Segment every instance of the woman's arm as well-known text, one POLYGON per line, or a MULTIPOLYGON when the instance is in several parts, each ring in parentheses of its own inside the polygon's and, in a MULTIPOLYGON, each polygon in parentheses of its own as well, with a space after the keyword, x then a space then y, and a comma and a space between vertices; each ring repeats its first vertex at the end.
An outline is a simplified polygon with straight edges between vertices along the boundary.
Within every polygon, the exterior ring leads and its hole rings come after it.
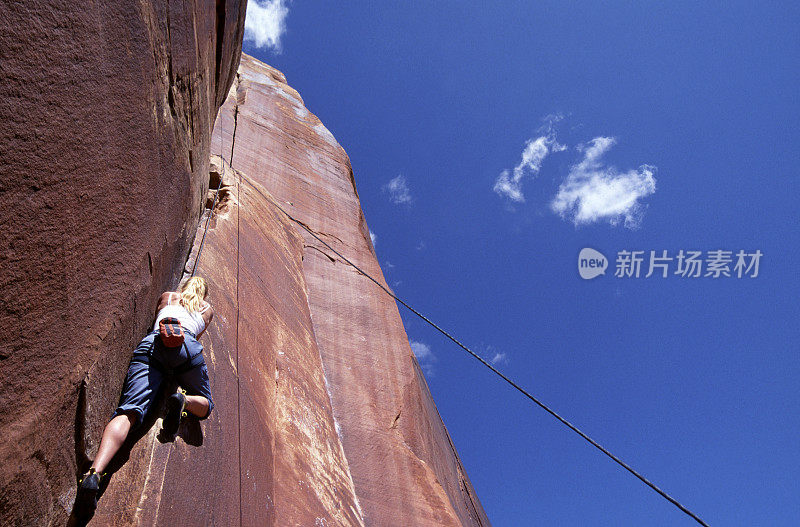
POLYGON ((209 303, 204 300, 201 304, 200 310, 199 312, 204 322, 204 329, 197 336, 198 340, 208 327, 210 323, 213 318, 213 309, 209 303))
POLYGON ((176 292, 165 291, 160 295, 156 310, 155 316, 157 317, 159 311, 171 303, 171 299, 172 301, 175 297, 176 294, 179 300, 180 294, 176 292))
POLYGON ((200 313, 205 323, 205 325, 207 328, 213 318, 213 309, 209 303, 204 300, 202 304, 201 303, 200 313))
POLYGON ((157 304, 156 311, 156 317, 160 310, 168 304, 171 293, 169 292, 163 292, 160 296, 157 304))

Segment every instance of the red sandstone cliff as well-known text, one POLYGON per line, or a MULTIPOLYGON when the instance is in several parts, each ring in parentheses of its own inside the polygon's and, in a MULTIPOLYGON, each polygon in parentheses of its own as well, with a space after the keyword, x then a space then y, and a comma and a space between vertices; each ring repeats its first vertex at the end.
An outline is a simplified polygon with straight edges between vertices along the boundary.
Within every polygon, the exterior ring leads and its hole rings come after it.
MULTIPOLYGON (((316 347, 311 350, 315 364, 317 347, 345 459, 366 524, 378 526, 485 525, 489 524, 433 402, 426 383, 410 347, 395 302, 372 283, 295 224, 294 231, 302 237, 302 267, 316 347)), ((349 158, 323 124, 307 111, 298 93, 286 84, 282 73, 244 54, 236 80, 215 124, 212 151, 226 158, 248 183, 263 185, 288 212, 368 273, 385 284, 360 206, 349 158)), ((239 269, 246 269, 270 252, 259 246, 240 243, 239 269)), ((272 274, 258 273, 258 278, 272 288, 281 288, 279 295, 289 293, 272 274)), ((200 262, 204 273, 216 273, 221 262, 200 262)), ((242 211, 248 210, 252 201, 239 202, 242 211)), ((240 321, 251 317, 240 310, 240 321)), ((271 324, 261 329, 270 334, 271 324)))
POLYGON ((224 183, 197 267, 208 281, 217 316, 202 340, 217 407, 202 425, 187 419, 174 443, 158 442, 158 408, 117 461, 92 525, 300 525, 329 526, 489 525, 440 418, 409 345, 394 301, 276 209, 276 202, 377 279, 384 280, 368 235, 347 155, 276 70, 244 55, 238 74, 244 2, 162 2, 157 0, 97 6, 53 1, 5 3, 0 11, 10 30, 0 36, 0 160, 3 168, 0 252, 3 274, 0 315, 0 525, 64 525, 75 497, 76 478, 96 450, 101 431, 117 400, 131 350, 151 324, 157 294, 176 285, 190 249, 192 265, 204 231, 199 215, 209 187, 209 150, 224 157, 211 159, 211 184, 224 183), (212 135, 212 122, 224 101, 212 135))
POLYGON ((116 402, 132 348, 152 321, 154 304, 161 290, 175 285, 196 229, 208 180, 208 154, 213 122, 238 66, 245 10, 245 0, 90 2, 54 0, 0 2, 0 144, 0 338, 0 525, 64 525, 75 495, 76 475, 96 448, 99 435, 116 402))

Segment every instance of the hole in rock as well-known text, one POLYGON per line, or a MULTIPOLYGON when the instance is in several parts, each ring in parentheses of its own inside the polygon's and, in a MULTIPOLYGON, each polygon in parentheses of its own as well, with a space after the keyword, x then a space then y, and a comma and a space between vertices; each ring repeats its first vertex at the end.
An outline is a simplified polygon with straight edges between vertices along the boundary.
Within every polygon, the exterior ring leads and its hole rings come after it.
POLYGON ((228 207, 228 202, 230 198, 230 194, 228 186, 222 180, 222 185, 220 185, 222 174, 212 169, 209 179, 209 190, 206 199, 205 208, 210 209, 213 205, 216 213, 224 212, 228 207), (214 200, 216 194, 216 205, 214 205, 214 200), (217 192, 218 187, 219 188, 218 195, 217 192))

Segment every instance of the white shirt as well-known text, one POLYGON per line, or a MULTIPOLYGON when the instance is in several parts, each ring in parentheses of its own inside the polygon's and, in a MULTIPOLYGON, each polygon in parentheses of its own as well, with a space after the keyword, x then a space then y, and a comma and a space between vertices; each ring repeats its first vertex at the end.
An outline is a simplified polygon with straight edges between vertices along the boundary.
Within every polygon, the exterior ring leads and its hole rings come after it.
POLYGON ((205 330, 205 322, 202 316, 202 312, 209 308, 207 305, 199 312, 189 312, 184 306, 177 304, 169 304, 158 312, 153 330, 159 329, 159 322, 163 319, 169 317, 176 318, 180 323, 183 328, 191 332, 197 337, 205 330))

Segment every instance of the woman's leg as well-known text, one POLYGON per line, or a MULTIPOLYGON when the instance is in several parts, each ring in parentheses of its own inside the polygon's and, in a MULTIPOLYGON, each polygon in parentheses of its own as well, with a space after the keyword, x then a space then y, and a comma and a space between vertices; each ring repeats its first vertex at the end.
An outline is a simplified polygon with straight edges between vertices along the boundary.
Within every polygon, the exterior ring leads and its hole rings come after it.
POLYGON ((125 413, 115 417, 109 422, 105 428, 98 451, 92 466, 97 473, 103 473, 111 460, 125 441, 129 433, 138 418, 130 413, 125 413))
POLYGON ((200 419, 204 419, 208 417, 213 409, 214 405, 211 394, 208 372, 206 365, 203 362, 201 365, 179 376, 178 381, 181 388, 188 392, 186 395, 185 410, 200 419))
POLYGON ((113 417, 104 430, 99 449, 92 466, 99 473, 103 473, 111 460, 118 451, 127 438, 128 434, 147 413, 154 399, 162 381, 163 376, 158 369, 150 367, 148 354, 153 345, 153 340, 155 336, 151 334, 144 338, 136 349, 129 365, 120 402, 113 417))
POLYGON ((206 397, 194 395, 186 395, 185 409, 196 417, 203 418, 207 417, 210 412, 210 406, 209 401, 206 397))

